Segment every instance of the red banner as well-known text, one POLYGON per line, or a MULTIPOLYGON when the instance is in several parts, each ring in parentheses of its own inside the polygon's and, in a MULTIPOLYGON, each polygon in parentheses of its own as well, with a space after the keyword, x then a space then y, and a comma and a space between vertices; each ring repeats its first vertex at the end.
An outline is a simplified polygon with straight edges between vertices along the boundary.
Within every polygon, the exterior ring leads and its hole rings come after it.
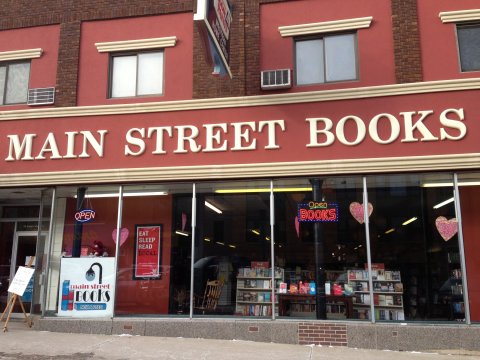
POLYGON ((160 274, 161 244, 161 225, 136 225, 135 257, 134 278, 160 278, 160 274))

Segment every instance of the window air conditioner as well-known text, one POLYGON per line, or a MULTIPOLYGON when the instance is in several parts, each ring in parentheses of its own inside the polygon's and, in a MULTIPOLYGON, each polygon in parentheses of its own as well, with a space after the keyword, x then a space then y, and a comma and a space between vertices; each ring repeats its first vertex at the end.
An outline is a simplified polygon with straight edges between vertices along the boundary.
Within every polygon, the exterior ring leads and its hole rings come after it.
POLYGON ((261 72, 261 88, 264 90, 272 90, 288 88, 292 87, 291 80, 291 69, 279 69, 277 70, 270 70, 261 72))
POLYGON ((27 104, 30 105, 42 105, 53 104, 54 102, 55 87, 50 87, 48 88, 39 88, 29 89, 28 92, 27 104))

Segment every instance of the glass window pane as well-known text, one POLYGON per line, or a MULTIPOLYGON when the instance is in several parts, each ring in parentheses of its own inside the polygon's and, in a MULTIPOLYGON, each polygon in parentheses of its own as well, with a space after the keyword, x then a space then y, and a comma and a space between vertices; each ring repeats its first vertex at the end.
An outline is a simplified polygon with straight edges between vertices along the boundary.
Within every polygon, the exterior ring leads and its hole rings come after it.
POLYGON ((296 41, 296 81, 298 85, 321 83, 325 82, 324 73, 324 58, 323 39, 316 39, 314 40, 296 41))
POLYGON ((275 258, 277 266, 285 268, 285 289, 278 294, 279 302, 279 316, 318 319, 368 319, 370 314, 367 297, 368 293, 361 287, 368 282, 364 266, 367 261, 365 228, 360 214, 363 192, 362 178, 358 177, 345 178, 309 179, 305 178, 280 180, 274 182, 275 213, 275 258), (352 272, 359 275, 352 278, 352 272))
POLYGON ((4 103, 4 93, 5 81, 6 71, 6 67, 0 67, 0 105, 4 103))
POLYGON ((331 36, 324 38, 325 44, 326 77, 326 81, 334 81, 351 80, 356 79, 356 65, 355 42, 355 35, 351 34, 347 34, 345 35, 331 36))
POLYGON ((7 90, 5 103, 10 104, 21 103, 25 103, 27 100, 28 86, 30 66, 30 63, 21 63, 17 64, 10 64, 8 68, 7 90))
MULTIPOLYGON (((197 185, 197 218, 194 273, 194 292, 196 301, 194 315, 232 315, 258 317, 271 317, 273 296, 272 289, 271 257, 270 206, 270 183, 266 181, 251 181, 247 182, 204 183, 197 185), (209 287, 220 283, 219 299, 211 299, 205 295, 209 287)), ((275 287, 283 278, 282 269, 275 269, 275 287)))
POLYGON ((471 26, 467 27, 461 27, 457 28, 458 39, 460 56, 461 66, 461 71, 469 71, 480 70, 480 26, 471 26))
POLYGON ((464 321, 463 290, 460 265, 459 240, 457 234, 457 219, 453 198, 453 176, 448 174, 376 176, 368 179, 368 197, 373 209, 370 219, 370 232, 372 261, 376 269, 373 273, 373 292, 375 308, 375 316, 377 320, 418 321, 432 320, 447 321, 464 321))
POLYGON ((163 52, 156 53, 151 53, 139 54, 138 59, 139 63, 138 76, 138 95, 159 94, 163 93, 163 52))
POLYGON ((135 96, 136 88, 136 72, 137 56, 118 56, 113 58, 112 84, 111 95, 113 97, 124 97, 135 96))
POLYGON ((185 184, 171 184, 136 186, 128 186, 124 188, 124 192, 122 216, 122 231, 120 235, 120 250, 119 254, 116 295, 116 315, 143 314, 162 314, 189 315, 190 293, 191 244, 192 224, 191 212, 192 205, 192 184, 185 184))

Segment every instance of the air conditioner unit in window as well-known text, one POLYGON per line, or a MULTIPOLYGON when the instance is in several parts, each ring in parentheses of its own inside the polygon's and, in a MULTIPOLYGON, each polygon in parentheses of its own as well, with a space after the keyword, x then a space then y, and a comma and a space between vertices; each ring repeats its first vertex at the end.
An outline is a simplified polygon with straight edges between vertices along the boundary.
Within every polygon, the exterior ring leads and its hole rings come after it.
POLYGON ((272 90, 288 88, 292 87, 291 80, 291 69, 279 69, 277 70, 270 70, 261 72, 261 88, 264 90, 272 90))
POLYGON ((39 88, 29 89, 28 92, 27 104, 30 105, 42 105, 53 104, 54 102, 55 87, 50 87, 48 88, 39 88))

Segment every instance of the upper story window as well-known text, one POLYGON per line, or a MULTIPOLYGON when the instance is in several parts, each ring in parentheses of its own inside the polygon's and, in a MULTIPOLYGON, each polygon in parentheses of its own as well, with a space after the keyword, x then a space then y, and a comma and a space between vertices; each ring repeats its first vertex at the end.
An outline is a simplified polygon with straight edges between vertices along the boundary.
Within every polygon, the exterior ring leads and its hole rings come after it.
POLYGON ((147 95, 159 95, 163 93, 164 65, 164 55, 163 51, 141 53, 122 55, 112 55, 111 66, 111 73, 110 94, 111 98, 140 96, 147 95))
POLYGON ((304 85, 353 80, 358 79, 357 36, 357 30, 369 28, 374 17, 368 17, 338 20, 323 22, 280 26, 278 29, 282 37, 295 37, 295 76, 297 85, 304 85))
POLYGON ((480 23, 475 24, 457 25, 457 33, 459 53, 461 71, 465 72, 470 71, 480 71, 480 23))
POLYGON ((0 62, 0 105, 15 104, 27 103, 28 88, 30 71, 30 61, 23 61, 21 62, 0 62))
POLYGON ((328 35, 318 38, 297 39, 295 42, 295 67, 296 81, 297 85, 303 85, 351 80, 358 79, 357 66, 356 43, 356 34, 341 34, 339 35, 328 35))

